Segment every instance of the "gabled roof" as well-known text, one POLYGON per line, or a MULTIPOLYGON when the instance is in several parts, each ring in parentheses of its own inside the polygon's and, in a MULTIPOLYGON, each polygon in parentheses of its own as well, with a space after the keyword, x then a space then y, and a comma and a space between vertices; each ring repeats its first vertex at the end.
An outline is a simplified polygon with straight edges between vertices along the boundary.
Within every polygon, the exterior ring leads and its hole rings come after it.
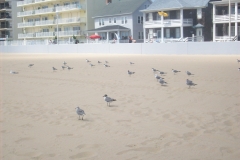
POLYGON ((93 18, 99 17, 110 16, 126 14, 130 14, 137 10, 144 2, 149 1, 147 0, 118 0, 116 1, 112 1, 114 2, 110 3, 104 7, 95 14, 93 18))
POLYGON ((156 0, 146 9, 141 11, 144 11, 142 12, 155 11, 161 11, 175 9, 193 8, 201 8, 206 7, 208 3, 211 0, 156 0))
POLYGON ((121 31, 119 30, 124 31, 130 30, 131 29, 118 25, 109 25, 111 26, 106 26, 99 28, 91 30, 86 31, 89 32, 97 32, 112 31, 121 31))

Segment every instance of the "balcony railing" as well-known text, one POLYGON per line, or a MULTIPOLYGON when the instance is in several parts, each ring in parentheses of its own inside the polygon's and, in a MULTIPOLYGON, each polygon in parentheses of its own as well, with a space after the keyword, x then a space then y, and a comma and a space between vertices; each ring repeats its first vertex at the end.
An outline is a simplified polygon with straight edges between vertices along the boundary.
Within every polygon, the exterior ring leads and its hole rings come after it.
MULTIPOLYGON (((58 36, 61 36, 59 37, 64 36, 74 36, 72 35, 76 36, 80 36, 81 35, 81 31, 79 30, 75 30, 77 31, 70 30, 72 31, 60 31, 58 34, 58 36)), ((56 34, 57 34, 57 33, 56 32, 56 34)))
POLYGON ((41 9, 35 10, 35 14, 41 14, 50 13, 54 12, 54 8, 43 8, 45 9, 41 9))
POLYGON ((12 26, 8 24, 2 24, 1 23, 0 28, 12 28, 12 26))
POLYGON ((24 16, 27 16, 34 15, 34 11, 32 10, 29 11, 19 12, 17 14, 18 17, 24 16))
POLYGON ((36 36, 37 38, 42 37, 53 37, 54 36, 54 32, 38 32, 40 33, 36 33, 36 36))
POLYGON ((29 4, 34 3, 34 0, 26 0, 22 1, 18 1, 17 3, 17 6, 21 6, 29 4))
POLYGON ((10 19, 13 18, 9 15, 2 15, 1 14, 0 19, 10 19))
POLYGON ((35 33, 28 33, 24 34, 18 34, 18 38, 34 38, 35 37, 35 33))
POLYGON ((55 24, 54 20, 46 20, 42 21, 36 21, 35 24, 37 26, 47 25, 51 25, 55 24))
POLYGON ((30 27, 35 26, 35 22, 26 22, 22 23, 18 23, 18 28, 30 27))
MULTIPOLYGON (((167 20, 163 20, 163 25, 161 20, 147 21, 144 23, 147 25, 162 25, 166 26, 173 25, 181 25, 181 20, 179 19, 165 19, 167 20)), ((183 19, 183 24, 186 25, 193 25, 193 20, 191 19, 183 19)))
POLYGON ((60 6, 56 7, 56 12, 60 12, 65 11, 76 9, 81 9, 82 8, 80 4, 74 4, 70 5, 60 6))
MULTIPOLYGON (((215 20, 216 22, 220 22, 229 21, 229 15, 215 15, 215 20)), ((234 21, 235 19, 235 15, 233 14, 231 14, 231 21, 234 21)), ((237 18, 237 20, 240 20, 240 15, 238 15, 237 18)))
POLYGON ((58 19, 58 24, 65 24, 68 23, 66 24, 71 23, 77 23, 82 21, 86 19, 82 18, 74 17, 75 18, 70 18, 58 19))

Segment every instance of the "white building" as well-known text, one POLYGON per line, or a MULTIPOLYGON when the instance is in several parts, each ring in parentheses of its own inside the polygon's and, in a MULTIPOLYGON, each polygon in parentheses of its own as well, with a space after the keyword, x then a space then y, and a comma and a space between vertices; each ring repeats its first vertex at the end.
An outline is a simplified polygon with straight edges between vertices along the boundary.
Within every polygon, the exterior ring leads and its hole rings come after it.
POLYGON ((147 9, 141 10, 144 14, 144 38, 145 42, 154 40, 158 42, 178 41, 182 40, 186 37, 193 37, 193 33, 197 38, 196 42, 197 41, 204 41, 204 27, 205 19, 207 18, 203 11, 208 5, 209 0, 155 0, 147 9), (166 13, 164 18, 164 15, 159 16, 158 12, 162 12, 166 13))
POLYGON ((213 5, 213 41, 224 41, 233 40, 234 38, 239 40, 240 38, 240 0, 230 0, 230 8, 229 7, 229 0, 223 0, 221 1, 217 1, 211 2, 213 5), (230 25, 232 27, 229 27, 229 23, 230 25), (230 32, 232 34, 229 34, 229 30, 230 32))

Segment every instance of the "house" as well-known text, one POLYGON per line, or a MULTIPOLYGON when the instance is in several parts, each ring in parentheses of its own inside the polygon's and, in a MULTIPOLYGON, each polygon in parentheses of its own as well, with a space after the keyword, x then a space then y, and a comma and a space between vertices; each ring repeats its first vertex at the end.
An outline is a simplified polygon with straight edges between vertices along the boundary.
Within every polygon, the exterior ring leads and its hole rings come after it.
POLYGON ((16 25, 18 21, 16 15, 17 10, 16 9, 16 1, 4 0, 0 0, 0 41, 11 40, 17 40, 17 34, 18 30, 16 26, 16 25))
POLYGON ((156 0, 146 9, 142 10, 143 14, 144 22, 144 42, 151 42, 154 40, 158 42, 163 42, 182 41, 188 38, 192 41, 211 41, 212 39, 211 35, 212 22, 210 14, 211 12, 211 3, 209 6, 209 0, 156 0))
POLYGON ((42 41, 47 39, 48 40, 54 40, 53 42, 58 44, 72 42, 76 39, 80 42, 86 42, 86 30, 93 29, 94 27, 94 23, 92 17, 95 12, 104 5, 105 0, 60 0, 62 1, 54 0, 24 0, 17 2, 17 7, 21 9, 17 14, 17 15, 22 21, 18 24, 18 28, 22 30, 22 32, 18 34, 18 39, 23 40, 38 40, 42 41))
MULTIPOLYGON (((139 11, 145 9, 152 3, 150 0, 106 0, 106 3, 104 7, 100 10, 93 16, 95 27, 95 29, 89 30, 88 31, 88 35, 97 34, 101 36, 101 40, 97 42, 105 42, 107 43, 111 42, 128 43, 129 36, 132 36, 133 39, 140 43, 143 42, 143 13, 139 11)), ((95 42, 97 41, 88 41, 91 42, 95 42)))
POLYGON ((213 5, 213 41, 228 41, 234 39, 235 36, 235 40, 240 40, 240 0, 231 0, 229 6, 229 0, 223 0, 221 1, 217 1, 211 2, 213 5))

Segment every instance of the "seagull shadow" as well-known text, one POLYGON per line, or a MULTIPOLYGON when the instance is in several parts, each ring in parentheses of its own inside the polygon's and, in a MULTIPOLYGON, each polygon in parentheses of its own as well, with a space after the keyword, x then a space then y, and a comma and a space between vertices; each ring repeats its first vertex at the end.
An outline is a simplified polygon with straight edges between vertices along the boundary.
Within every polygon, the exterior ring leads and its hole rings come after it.
POLYGON ((118 107, 118 105, 109 105, 111 106, 107 106, 110 107, 118 107))

